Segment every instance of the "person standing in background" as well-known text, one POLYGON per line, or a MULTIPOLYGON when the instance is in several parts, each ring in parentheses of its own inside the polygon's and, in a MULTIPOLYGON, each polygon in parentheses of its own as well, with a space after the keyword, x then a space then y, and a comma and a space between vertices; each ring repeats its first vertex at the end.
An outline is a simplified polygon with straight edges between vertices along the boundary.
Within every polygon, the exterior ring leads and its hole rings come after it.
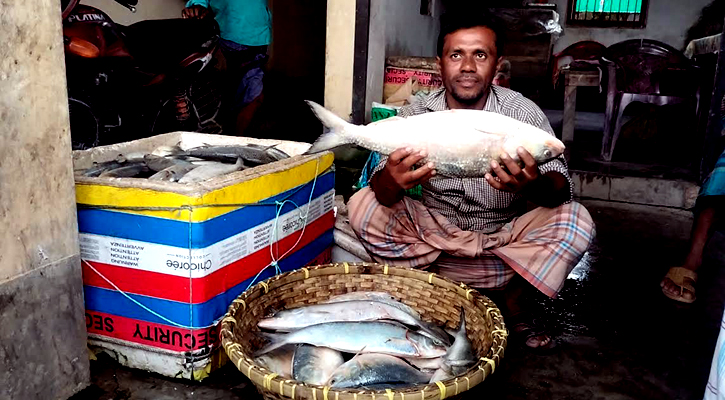
POLYGON ((181 17, 202 19, 213 15, 220 27, 220 48, 225 59, 232 92, 226 96, 228 105, 224 108, 234 123, 235 133, 241 136, 249 126, 256 112, 263 100, 263 84, 264 72, 262 68, 267 59, 267 48, 271 41, 272 25, 267 0, 188 0, 181 17))

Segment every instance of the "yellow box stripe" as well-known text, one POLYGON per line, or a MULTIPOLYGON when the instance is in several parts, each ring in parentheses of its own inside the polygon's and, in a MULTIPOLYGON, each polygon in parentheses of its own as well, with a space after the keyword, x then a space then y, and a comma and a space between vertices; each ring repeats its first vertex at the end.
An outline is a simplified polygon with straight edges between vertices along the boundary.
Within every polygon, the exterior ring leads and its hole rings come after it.
MULTIPOLYGON (((306 183, 314 179, 316 170, 319 176, 332 165, 334 157, 330 152, 318 158, 284 171, 264 175, 257 178, 229 186, 194 197, 176 193, 137 188, 123 188, 94 184, 80 183, 76 185, 76 199, 78 204, 108 208, 119 207, 179 208, 183 207, 222 204, 247 204, 256 203, 306 183)), ((123 210, 123 212, 184 221, 201 222, 220 216, 240 207, 199 207, 201 208, 173 210, 123 210)))

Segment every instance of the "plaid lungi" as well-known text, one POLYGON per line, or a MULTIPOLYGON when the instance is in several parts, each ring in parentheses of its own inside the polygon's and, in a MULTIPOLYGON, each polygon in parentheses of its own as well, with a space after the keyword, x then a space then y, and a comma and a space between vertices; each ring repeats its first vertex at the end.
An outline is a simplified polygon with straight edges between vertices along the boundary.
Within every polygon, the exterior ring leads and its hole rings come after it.
POLYGON ((489 234, 462 230, 434 211, 428 209, 421 203, 407 197, 389 208, 379 204, 372 189, 364 188, 354 195, 348 202, 350 224, 371 256, 378 262, 426 269, 433 265, 443 275, 478 288, 490 288, 503 286, 516 272, 549 297, 555 297, 568 275, 581 258, 591 242, 594 232, 594 224, 588 211, 580 204, 573 202, 554 208, 539 207, 511 221, 495 232, 489 234))

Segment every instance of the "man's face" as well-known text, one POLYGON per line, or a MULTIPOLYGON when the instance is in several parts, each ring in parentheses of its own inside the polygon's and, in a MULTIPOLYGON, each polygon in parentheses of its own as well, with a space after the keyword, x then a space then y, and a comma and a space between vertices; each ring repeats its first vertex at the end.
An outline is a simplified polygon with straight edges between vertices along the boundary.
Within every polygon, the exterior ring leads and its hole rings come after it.
POLYGON ((442 56, 438 60, 444 86, 457 102, 463 104, 474 104, 485 95, 494 78, 498 59, 495 32, 485 26, 466 29, 461 29, 445 36, 442 56))

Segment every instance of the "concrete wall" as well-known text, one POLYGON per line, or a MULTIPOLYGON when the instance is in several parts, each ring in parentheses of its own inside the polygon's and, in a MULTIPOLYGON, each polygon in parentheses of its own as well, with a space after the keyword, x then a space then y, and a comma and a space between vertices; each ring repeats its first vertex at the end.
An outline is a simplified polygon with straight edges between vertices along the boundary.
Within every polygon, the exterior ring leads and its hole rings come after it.
POLYGON ((350 120, 352 112, 353 80, 356 0, 336 0, 328 2, 327 13, 327 22, 325 64, 325 83, 324 106, 344 119, 350 120))
POLYGON ((0 5, 0 86, 0 236, 0 361, 0 399, 65 399, 85 386, 89 379, 81 272, 80 267, 74 184, 70 153, 70 140, 59 2, 52 0, 38 0, 33 2, 11 1, 0 5))
POLYGON ((439 18, 441 10, 440 0, 434 1, 434 12, 432 16, 425 16, 420 14, 420 8, 421 0, 371 0, 380 3, 381 11, 377 16, 376 20, 371 21, 371 27, 382 30, 384 35, 384 45, 386 56, 411 56, 432 57, 436 55, 437 40, 439 29, 439 18))
POLYGON ((564 33, 555 44, 554 52, 561 51, 573 43, 584 40, 595 40, 607 46, 624 40, 636 38, 646 38, 661 41, 681 50, 685 47, 684 43, 686 32, 698 19, 701 11, 712 0, 650 0, 646 27, 641 29, 602 28, 574 27, 566 25, 566 15, 569 0, 551 0, 550 3, 557 3, 557 10, 560 14, 564 29, 564 33))
POLYGON ((433 12, 431 16, 420 15, 420 0, 371 0, 370 32, 368 54, 368 65, 366 103, 366 121, 370 119, 370 110, 372 102, 382 102, 385 58, 391 56, 411 56, 432 57, 436 55, 437 40, 440 26, 439 19, 443 7, 441 1, 437 0, 433 1, 433 12))

